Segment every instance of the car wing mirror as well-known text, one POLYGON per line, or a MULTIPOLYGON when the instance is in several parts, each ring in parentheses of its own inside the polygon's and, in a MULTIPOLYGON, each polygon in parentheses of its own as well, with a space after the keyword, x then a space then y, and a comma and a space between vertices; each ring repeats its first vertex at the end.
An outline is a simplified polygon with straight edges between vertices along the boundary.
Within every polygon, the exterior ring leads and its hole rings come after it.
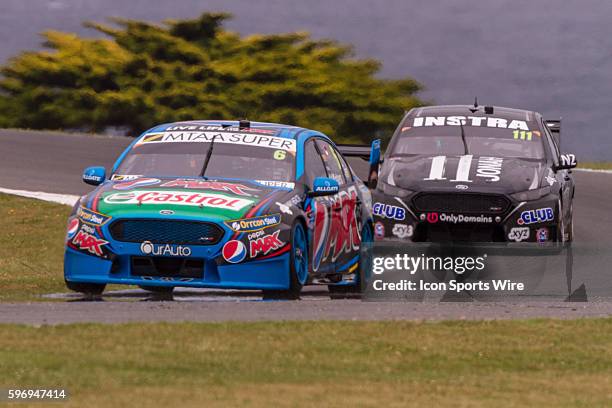
POLYGON ((575 154, 564 154, 560 155, 560 160, 558 165, 556 165, 554 169, 555 171, 560 170, 568 170, 577 167, 577 160, 575 154))
POLYGON ((96 186, 103 183, 106 179, 105 168, 100 166, 94 166, 92 167, 88 167, 84 170, 82 175, 82 179, 85 183, 96 186))

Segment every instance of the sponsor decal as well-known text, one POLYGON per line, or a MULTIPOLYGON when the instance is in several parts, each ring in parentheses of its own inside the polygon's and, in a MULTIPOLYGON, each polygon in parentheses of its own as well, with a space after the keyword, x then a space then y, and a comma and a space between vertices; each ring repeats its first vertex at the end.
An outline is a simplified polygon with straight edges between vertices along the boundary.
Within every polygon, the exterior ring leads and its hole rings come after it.
POLYGON ((281 221, 281 214, 272 214, 270 215, 260 216, 244 219, 237 220, 225 221, 225 223, 232 231, 237 232, 252 232, 264 229, 268 227, 279 225, 281 221))
POLYGON ((488 181, 495 182, 500 180, 500 176, 502 168, 503 158, 491 157, 480 157, 478 161, 477 170, 476 176, 489 179, 488 181))
POLYGON ((526 240, 530 237, 530 228, 526 227, 515 227, 510 229, 510 231, 508 235, 508 239, 512 241, 519 242, 526 240))
POLYGON ((291 182, 281 181, 259 180, 255 180, 256 183, 266 187, 278 188, 287 189, 291 189, 291 190, 295 188, 295 183, 291 182))
POLYGON ((272 129, 250 128, 240 128, 237 126, 229 126, 229 127, 210 125, 201 125, 185 124, 183 125, 174 125, 169 127, 164 130, 167 131, 217 131, 243 133, 256 133, 272 135, 278 131, 272 129))
POLYGON ((82 176, 83 180, 85 180, 99 182, 103 181, 102 180, 102 177, 95 175, 85 174, 82 176))
POLYGON ((244 198, 232 197, 210 193, 196 193, 180 191, 163 191, 141 190, 140 191, 115 193, 109 195, 104 198, 104 202, 108 204, 166 205, 171 204, 175 205, 196 206, 225 209, 236 211, 240 210, 247 206, 253 204, 252 200, 244 198))
POLYGON ((531 210, 527 210, 522 212, 519 219, 516 221, 520 225, 526 225, 551 221, 555 220, 554 219, 554 212, 552 208, 548 207, 546 208, 542 208, 531 210))
POLYGON ((165 209, 164 210, 160 210, 159 213, 161 215, 173 215, 175 212, 173 210, 169 210, 165 209))
POLYGON ((536 231, 536 236, 537 242, 541 243, 544 242, 548 241, 549 237, 549 232, 547 228, 541 228, 536 231))
POLYGON ((576 158, 574 154, 562 154, 560 157, 560 162, 562 166, 576 166, 576 158))
POLYGON ((256 239, 262 237, 265 233, 265 231, 264 230, 261 230, 254 232, 247 235, 248 240, 251 240, 256 239))
POLYGON ((113 185, 113 189, 118 190, 129 190, 133 188, 151 186, 160 183, 160 179, 154 178, 144 178, 139 177, 129 180, 121 181, 113 185))
POLYGON ((223 245, 222 251, 222 255, 225 261, 231 263, 238 263, 242 262, 245 258, 247 253, 245 245, 241 241, 235 240, 230 240, 223 245))
MULTIPOLYGON (((482 156, 478 159, 476 171, 476 177, 484 178, 491 182, 499 182, 502 169, 503 158, 482 156)), ((473 155, 461 155, 459 159, 455 176, 449 181, 463 183, 471 183, 470 174, 473 159, 473 155)), ((422 180, 428 181, 447 180, 446 172, 447 156, 433 156, 429 176, 422 180)), ((457 184, 456 188, 467 190, 468 186, 460 187, 457 184)))
POLYGON ((406 219, 406 213, 405 209, 400 207, 382 203, 375 203, 372 208, 373 214, 385 218, 398 220, 400 221, 406 219))
POLYGON ((412 225, 400 224, 395 224, 392 231, 393 235, 401 239, 412 237, 414 230, 414 229, 412 225))
POLYGON ((242 196, 253 196, 248 192, 256 192, 260 190, 240 184, 225 182, 201 180, 185 179, 176 179, 178 180, 169 181, 164 183, 159 187, 179 187, 189 189, 202 189, 220 191, 228 192, 242 196))
POLYGON ((292 206, 300 207, 300 205, 302 201, 301 197, 297 195, 294 195, 288 200, 284 203, 275 202, 277 203, 275 204, 279 207, 280 211, 286 214, 293 215, 293 213, 291 209, 291 205, 292 206))
POLYGON ((357 211, 357 192, 355 187, 351 186, 347 190, 343 190, 334 196, 320 197, 314 200, 314 206, 311 216, 314 222, 313 235, 313 270, 317 270, 322 262, 329 258, 334 262, 341 254, 359 250, 361 239, 357 211))
POLYGON ((265 255, 284 246, 285 242, 282 241, 278 238, 280 231, 278 230, 274 232, 274 233, 260 237, 250 241, 250 257, 253 258, 259 255, 265 255))
POLYGON ((421 214, 420 219, 424 221, 427 220, 427 222, 433 224, 439 222, 444 222, 456 224, 459 223, 491 223, 494 221, 493 217, 484 215, 474 216, 470 215, 438 213, 433 212, 431 213, 427 213, 421 214))
POLYGON ((150 186, 157 184, 161 181, 155 178, 138 178, 133 180, 118 183, 113 186, 113 189, 118 190, 129 190, 133 188, 150 186))
POLYGON ((160 143, 209 143, 215 137, 215 143, 221 143, 269 148, 277 150, 284 150, 292 152, 296 152, 296 140, 268 135, 257 134, 246 132, 237 133, 224 131, 175 130, 167 130, 159 133, 150 133, 143 136, 133 147, 137 147, 145 144, 160 143))
POLYGON ((78 248, 89 252, 92 254, 99 256, 103 256, 103 247, 109 242, 102 239, 96 237, 88 233, 81 229, 76 235, 72 241, 73 244, 78 248))
POLYGON ((83 223, 81 226, 81 230, 86 232, 90 234, 95 234, 96 232, 96 228, 94 227, 83 223))
POLYGON ((376 222, 374 225, 374 234, 376 238, 380 239, 384 238, 385 234, 385 230, 384 225, 380 222, 376 222))
POLYGON ((69 221, 67 229, 67 233, 66 238, 67 241, 73 238, 76 234, 78 230, 79 226, 79 222, 78 218, 74 218, 69 221))
POLYGON ((140 250, 143 254, 147 255, 166 256, 177 256, 186 257, 190 256, 192 252, 191 248, 186 246, 166 244, 154 244, 149 241, 145 241, 140 245, 140 250))
POLYGON ((528 131, 529 129, 526 121, 518 120, 513 120, 509 121, 506 119, 493 117, 473 116, 428 116, 424 117, 418 117, 414 118, 412 127, 445 126, 467 126, 518 129, 528 131))
POLYGON ((97 226, 101 226, 107 223, 112 217, 96 212, 81 206, 77 211, 77 215, 82 222, 92 225, 97 226))
POLYGON ((293 213, 289 206, 289 205, 278 202, 274 203, 277 205, 280 211, 286 214, 293 215, 293 213))
POLYGON ((141 175, 122 175, 114 174, 111 178, 112 181, 127 181, 134 180, 141 177, 141 175))

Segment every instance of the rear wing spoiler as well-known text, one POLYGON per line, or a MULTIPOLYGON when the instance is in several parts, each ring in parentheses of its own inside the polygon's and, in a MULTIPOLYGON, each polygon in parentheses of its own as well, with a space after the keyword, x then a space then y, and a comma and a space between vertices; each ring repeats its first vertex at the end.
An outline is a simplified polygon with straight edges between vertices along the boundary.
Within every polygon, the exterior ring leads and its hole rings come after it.
POLYGON ((346 157, 356 157, 361 158, 367 161, 370 159, 371 147, 367 145, 351 144, 340 144, 336 145, 341 154, 346 157))
POLYGON ((380 146, 380 139, 377 139, 372 142, 371 146, 355 144, 342 144, 336 145, 339 151, 347 160, 356 175, 370 187, 372 177, 376 177, 381 159, 380 146))

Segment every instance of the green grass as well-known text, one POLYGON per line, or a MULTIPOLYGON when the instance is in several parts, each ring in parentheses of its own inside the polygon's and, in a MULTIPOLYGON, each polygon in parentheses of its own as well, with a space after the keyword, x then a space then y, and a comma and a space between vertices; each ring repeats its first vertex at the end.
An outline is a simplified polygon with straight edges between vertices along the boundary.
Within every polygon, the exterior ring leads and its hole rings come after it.
POLYGON ((73 395, 66 407, 147 406, 190 406, 450 406, 456 407, 612 406, 612 318, 568 321, 535 320, 523 321, 416 323, 406 322, 298 322, 197 324, 193 323, 104 325, 98 324, 32 327, 9 325, 0 326, 0 377, 4 386, 52 386, 68 388, 73 395))
POLYGON ((605 169, 607 170, 612 169, 612 162, 582 162, 584 163, 579 162, 578 167, 578 168, 599 169, 605 169))
POLYGON ((64 205, 49 203, 38 200, 0 194, 0 301, 28 299, 35 295, 61 291, 66 291, 63 278, 63 249, 67 218, 71 208, 64 205))

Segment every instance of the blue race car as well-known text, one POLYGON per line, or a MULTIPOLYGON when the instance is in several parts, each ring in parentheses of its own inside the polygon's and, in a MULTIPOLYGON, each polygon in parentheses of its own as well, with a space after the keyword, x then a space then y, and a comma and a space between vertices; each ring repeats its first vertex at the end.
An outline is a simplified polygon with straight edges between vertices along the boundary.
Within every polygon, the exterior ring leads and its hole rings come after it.
POLYGON ((160 125, 147 131, 134 141, 117 160, 108 179, 104 167, 90 167, 84 170, 83 181, 98 187, 78 201, 69 217, 66 241, 64 272, 68 288, 82 293, 101 294, 107 284, 137 285, 150 291, 170 293, 176 286, 265 290, 267 293, 297 298, 303 286, 310 283, 329 285, 331 292, 362 291, 365 279, 360 278, 360 247, 362 242, 370 242, 373 236, 370 191, 353 171, 332 141, 322 133, 293 126, 243 121, 193 121, 160 125))

